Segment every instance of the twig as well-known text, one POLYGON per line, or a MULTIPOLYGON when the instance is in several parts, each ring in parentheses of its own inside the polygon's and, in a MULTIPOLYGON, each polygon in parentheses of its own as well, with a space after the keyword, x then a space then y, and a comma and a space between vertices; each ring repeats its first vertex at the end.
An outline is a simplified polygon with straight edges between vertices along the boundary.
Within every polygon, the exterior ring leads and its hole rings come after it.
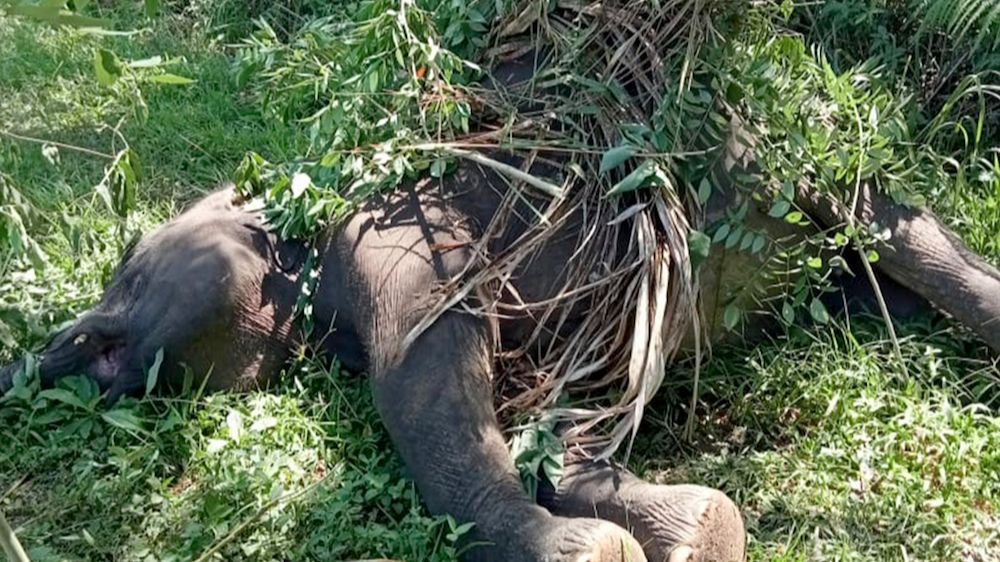
POLYGON ((565 195, 561 187, 545 181, 523 171, 515 167, 490 158, 478 152, 442 145, 419 145, 414 148, 439 149, 456 156, 481 164, 516 180, 526 183, 552 197, 560 199, 565 195))
MULTIPOLYGON (((686 422, 684 426, 682 438, 690 444, 694 438, 695 426, 697 421, 696 412, 699 396, 699 390, 700 378, 703 356, 703 352, 701 342, 701 332, 700 319, 696 310, 692 317, 695 349, 695 362, 692 393, 686 422)), ((694 285, 699 286, 697 278, 694 285)))
MULTIPOLYGON (((859 244, 857 250, 869 281, 871 285, 882 316, 892 343, 895 355, 903 372, 904 376, 909 377, 908 369, 904 360, 892 317, 888 310, 884 297, 874 271, 862 246, 859 244)), ((856 215, 862 184, 861 178, 863 167, 865 163, 865 150, 860 150, 857 175, 852 203, 847 216, 848 223, 856 232, 856 215)), ((859 136, 863 136, 863 125, 860 114, 855 110, 855 115, 859 131, 859 136)))
POLYGON ((14 493, 22 484, 28 480, 28 475, 25 475, 13 483, 10 487, 0 498, 0 502, 4 501, 14 493))
POLYGON ((114 160, 115 156, 90 149, 82 147, 44 139, 17 134, 10 131, 0 129, 0 134, 16 140, 35 143, 45 145, 50 145, 84 154, 109 160, 114 160))
POLYGON ((5 517, 2 511, 0 511, 0 544, 10 562, 31 562, 5 517))
POLYGON ((320 479, 301 490, 291 493, 283 495, 269 502, 263 506, 255 513, 236 527, 227 535, 218 541, 202 553, 194 562, 207 562, 227 545, 237 538, 241 532, 260 519, 268 512, 279 504, 287 502, 302 496, 310 492, 328 479, 335 471, 330 471, 320 479))

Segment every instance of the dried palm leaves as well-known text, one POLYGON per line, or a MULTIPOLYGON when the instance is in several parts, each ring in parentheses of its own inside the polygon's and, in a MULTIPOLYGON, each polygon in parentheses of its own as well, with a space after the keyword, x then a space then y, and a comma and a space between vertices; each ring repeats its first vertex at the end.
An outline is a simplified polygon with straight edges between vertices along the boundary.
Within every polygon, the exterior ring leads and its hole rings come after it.
POLYGON ((435 311, 409 337, 410 342, 443 311, 457 305, 490 317, 529 312, 539 325, 522 349, 505 350, 498 363, 498 412, 555 416, 566 442, 606 458, 634 436, 646 405, 663 383, 666 368, 691 328, 698 329, 696 280, 690 264, 687 242, 690 212, 672 177, 673 160, 647 132, 658 108, 683 92, 689 60, 711 31, 708 8, 703 0, 656 2, 625 0, 591 3, 530 1, 522 2, 505 23, 496 27, 494 56, 501 60, 526 54, 537 62, 532 82, 471 92, 483 112, 498 116, 492 131, 467 139, 471 145, 519 154, 522 165, 516 169, 481 152, 452 151, 505 176, 513 186, 484 239, 499 235, 525 188, 549 196, 534 212, 533 225, 501 255, 486 255, 446 289, 435 311), (566 271, 557 276, 562 284, 555 297, 541 302, 525 302, 514 291, 510 281, 568 221, 578 221, 576 249, 566 271), (585 321, 568 329, 564 321, 571 310, 586 310, 585 321), (465 297, 479 294, 477 306, 465 297))

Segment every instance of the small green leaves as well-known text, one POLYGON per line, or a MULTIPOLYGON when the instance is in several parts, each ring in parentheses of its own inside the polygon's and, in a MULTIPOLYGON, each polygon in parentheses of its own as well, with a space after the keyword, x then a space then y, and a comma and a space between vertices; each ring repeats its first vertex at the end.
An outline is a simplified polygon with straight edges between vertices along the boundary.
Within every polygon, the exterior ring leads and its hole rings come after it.
POLYGON ((603 155, 599 169, 600 174, 604 174, 620 166, 637 152, 636 148, 627 144, 609 150, 603 155))
POLYGON ((691 267, 696 269, 707 259, 710 253, 711 240, 707 235, 698 230, 694 230, 689 233, 688 240, 688 246, 691 263, 691 267))
POLYGON ((782 218, 791 210, 791 203, 785 199, 778 199, 773 204, 768 213, 769 216, 773 218, 782 218))
POLYGON ((798 211, 793 211, 785 215, 784 219, 787 223, 792 224, 800 224, 804 219, 804 214, 798 211))
POLYGON ((730 249, 735 248, 743 236, 743 226, 738 226, 730 231, 729 235, 726 237, 725 244, 726 249, 730 249))
POLYGON ((196 82, 195 80, 185 77, 169 73, 164 73, 162 74, 155 74, 147 78, 147 80, 154 83, 173 85, 188 85, 196 82))
POLYGON ((818 297, 814 297, 810 304, 809 308, 810 314, 815 322, 822 324, 827 324, 830 320, 830 316, 825 306, 818 297))
POLYGON ((795 322, 795 311, 793 306, 788 300, 782 303, 781 313, 781 317, 785 324, 790 325, 795 322))
POLYGON ((100 48, 95 51, 94 58, 94 66, 96 77, 99 83, 104 86, 112 86, 123 75, 123 68, 120 60, 116 54, 106 49, 100 48))
POLYGON ((446 539, 451 542, 456 543, 464 536, 470 532, 476 524, 473 522, 467 522, 459 525, 451 516, 447 516, 446 520, 449 527, 449 531, 446 536, 446 539))
POLYGON ((37 397, 50 400, 78 408, 82 410, 89 410, 90 408, 72 391, 60 388, 54 388, 40 391, 37 397))
POLYGON ((727 306, 724 310, 723 317, 723 324, 726 329, 730 331, 734 330, 741 320, 742 312, 738 306, 734 303, 727 306))
POLYGON ((704 205, 710 198, 712 194, 712 188, 710 183, 707 177, 700 182, 697 194, 699 204, 704 205))
POLYGON ((447 161, 442 158, 438 158, 431 163, 429 171, 431 176, 435 178, 439 178, 443 177, 447 168, 447 161))
POLYGON ((717 229, 712 238, 712 243, 717 243, 721 242, 727 238, 729 234, 732 227, 729 223, 724 223, 717 229))
POLYGON ((647 160, 611 188, 608 193, 608 196, 617 195, 635 190, 645 185, 646 181, 655 173, 655 164, 651 161, 647 160))
POLYGON ((163 348, 160 348, 156 353, 153 364, 149 368, 146 373, 146 378, 145 391, 146 395, 149 395, 155 387, 158 379, 159 372, 163 362, 164 356, 163 348))
POLYGON ((143 433, 142 421, 131 409, 120 407, 100 414, 101 418, 110 425, 126 431, 137 433, 143 433))
POLYGON ((532 421, 526 424, 521 432, 515 435, 511 445, 511 453, 525 489, 531 497, 535 497, 538 488, 539 478, 542 474, 552 485, 557 485, 562 477, 564 457, 564 448, 561 441, 554 431, 556 422, 552 419, 547 418, 532 421))

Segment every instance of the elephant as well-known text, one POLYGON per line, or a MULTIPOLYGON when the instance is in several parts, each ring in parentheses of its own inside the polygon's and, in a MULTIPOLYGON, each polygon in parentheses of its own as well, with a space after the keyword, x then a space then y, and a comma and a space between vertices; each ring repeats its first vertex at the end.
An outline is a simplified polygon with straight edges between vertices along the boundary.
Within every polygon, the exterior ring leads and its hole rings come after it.
MULTIPOLYGON (((443 178, 408 182, 394 191, 370 198, 348 217, 325 230, 312 244, 278 238, 258 211, 230 185, 211 193, 128 250, 98 303, 42 349, 37 366, 42 385, 52 385, 59 377, 82 374, 93 378, 110 399, 144 390, 145 374, 162 352, 159 382, 167 387, 180 387, 187 371, 202 376, 207 390, 247 390, 272 383, 297 347, 307 343, 339 359, 346 370, 368 373, 379 415, 430 511, 473 523, 467 560, 540 562, 737 561, 745 559, 746 534, 739 508, 721 491, 694 485, 654 486, 613 463, 579 451, 568 452, 563 476, 557 484, 545 483, 533 499, 523 489, 494 406, 493 383, 499 351, 519 345, 541 322, 529 314, 512 314, 493 321, 452 307, 442 312, 408 345, 404 343, 433 306, 435 289, 463 273, 474 260, 485 226, 492 222, 511 186, 492 170, 465 163, 443 178), (310 291, 316 328, 309 342, 295 326, 295 308, 303 291, 310 291), (318 255, 315 287, 308 284, 310 253, 318 255)), ((857 220, 870 221, 876 215, 895 235, 880 248, 882 278, 897 281, 902 297, 928 301, 970 327, 995 351, 1000 351, 1000 272, 970 251, 926 209, 899 207, 875 192, 865 191, 857 208, 857 220)), ((562 286, 565 265, 572 260, 580 222, 571 216, 510 282, 525 300, 544 301, 562 286)), ((709 336, 722 339, 720 287, 743 282, 754 260, 715 251, 701 268, 709 336)), ((848 212, 816 194, 802 193, 798 201, 822 226, 843 223, 848 212)), ((499 252, 516 241, 529 222, 515 212, 502 233, 487 242, 489 252, 499 252)), ((752 167, 752 147, 730 141, 722 165, 728 174, 752 167)), ((24 359, 0 370, 0 392, 8 391, 26 367, 24 359)), ((587 314, 586 309, 570 308, 551 338, 587 314)), ((754 210, 747 219, 779 231, 788 226, 754 210)), ((733 201, 722 196, 706 208, 709 218, 733 201)), ((495 158, 519 165, 518 157, 496 152, 495 158)))
MULTIPOLYGON (((612 464, 580 458, 568 463, 559 487, 542 490, 537 499, 526 496, 494 412, 492 397, 493 355, 504 340, 524 334, 527 318, 508 320, 496 331, 485 320, 456 311, 445 312, 406 350, 399 342, 422 316, 430 288, 457 274, 469 259, 476 228, 499 203, 499 183, 494 175, 468 166, 441 182, 420 182, 373 201, 316 241, 321 263, 313 301, 316 326, 329 326, 316 343, 324 352, 335 355, 348 370, 369 373, 378 411, 430 510, 475 523, 472 541, 487 544, 470 551, 469 560, 577 561, 672 560, 741 560, 744 555, 744 529, 738 509, 721 491, 695 486, 658 486, 644 482, 612 464)), ((158 378, 167 385, 179 385, 185 370, 204 374, 208 390, 246 389, 271 383, 300 341, 293 327, 293 311, 301 289, 301 272, 308 250, 302 242, 279 240, 266 226, 260 213, 248 209, 230 186, 209 195, 147 237, 126 254, 98 304, 44 348, 37 368, 44 386, 70 373, 90 375, 111 398, 143 390, 146 372, 160 349, 164 355, 158 378)), ((553 270, 568 259, 573 245, 554 243, 515 282, 522 295, 545 295, 553 270)), ((0 373, 0 390, 6 391, 22 365, 14 364, 0 373)))
MULTIPOLYGON (((329 326, 315 342, 324 352, 336 355, 348 370, 369 373, 379 414, 430 510, 475 523, 473 540, 484 545, 469 551, 468 560, 578 561, 669 560, 742 560, 746 544, 739 508, 720 491, 693 485, 665 486, 649 484, 609 462, 571 456, 558 486, 544 485, 535 499, 524 492, 494 412, 491 391, 495 352, 524 336, 530 317, 504 319, 499 326, 457 310, 446 311, 407 349, 399 345, 404 335, 422 318, 432 288, 459 273, 472 256, 470 243, 498 205, 505 185, 494 173, 469 165, 442 180, 412 183, 370 202, 342 223, 327 230, 314 245, 320 256, 314 304, 316 326, 329 326)), ((112 397, 140 392, 158 350, 164 351, 160 378, 165 385, 179 385, 185 369, 205 375, 208 390, 247 389, 271 383, 301 340, 293 321, 308 249, 302 241, 282 240, 270 232, 260 212, 251 210, 230 186, 209 195, 147 237, 126 254, 98 304, 52 340, 42 353, 38 368, 43 385, 50 385, 61 376, 85 373, 112 397)), ((895 217, 903 258, 886 257, 880 263, 889 276, 896 276, 916 293, 958 316, 971 313, 951 308, 931 275, 918 283, 901 274, 927 251, 952 269, 969 259, 981 276, 1000 287, 1000 274, 969 252, 925 210, 903 210, 873 198, 859 210, 895 217), (947 243, 937 244, 917 229, 928 226, 947 243)), ((520 294, 543 299, 574 247, 558 236, 514 281, 520 294)), ((970 277, 956 286, 973 306, 995 307, 1000 292, 982 293, 970 277)), ((23 362, 0 370, 0 391, 8 391, 23 362)), ((990 330, 977 326, 991 346, 990 330)))

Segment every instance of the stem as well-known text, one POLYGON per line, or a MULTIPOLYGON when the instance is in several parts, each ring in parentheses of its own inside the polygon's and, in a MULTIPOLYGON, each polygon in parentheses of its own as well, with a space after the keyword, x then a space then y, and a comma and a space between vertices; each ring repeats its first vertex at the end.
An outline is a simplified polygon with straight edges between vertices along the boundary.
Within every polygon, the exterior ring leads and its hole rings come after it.
POLYGON ((563 198, 564 192, 561 187, 545 181, 523 171, 515 167, 490 158, 478 152, 447 146, 437 146, 442 150, 453 155, 458 156, 485 166, 514 179, 526 183, 552 197, 559 199, 563 198))
POLYGON ((75 151, 84 154, 109 160, 114 160, 114 156, 86 148, 53 141, 18 134, 5 130, 0 130, 0 134, 16 140, 54 146, 68 150, 75 151))
MULTIPOLYGON (((882 292, 874 271, 860 243, 857 249, 867 276, 873 290, 891 341, 896 358, 905 377, 909 378, 909 373, 901 349, 892 318, 889 312, 882 292)), ((857 214, 857 208, 859 203, 862 184, 862 172, 864 168, 866 151, 862 148, 859 152, 859 159, 853 198, 847 217, 847 222, 856 232, 857 214)), ((867 143, 867 139, 864 138, 864 130, 860 115, 855 108, 855 117, 858 128, 860 141, 867 143)))
POLYGON ((305 495, 324 482, 335 472, 329 471, 321 479, 298 491, 285 494, 271 501, 264 505, 255 513, 236 527, 227 535, 218 541, 200 555, 195 562, 206 562, 210 560, 226 546, 234 540, 248 527, 259 520, 271 510, 278 505, 292 500, 305 495))
POLYGON ((5 517, 2 511, 0 511, 0 544, 10 562, 31 562, 23 549, 14 532, 5 517))

